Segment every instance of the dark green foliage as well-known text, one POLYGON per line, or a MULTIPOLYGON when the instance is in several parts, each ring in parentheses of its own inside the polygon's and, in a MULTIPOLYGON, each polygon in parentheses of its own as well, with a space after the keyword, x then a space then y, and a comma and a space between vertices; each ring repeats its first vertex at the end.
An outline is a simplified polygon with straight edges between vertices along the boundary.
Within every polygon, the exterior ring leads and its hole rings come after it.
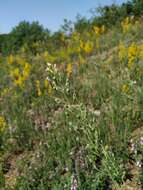
POLYGON ((0 34, 0 53, 2 53, 5 48, 5 52, 6 52, 6 48, 5 47, 8 41, 8 39, 9 35, 7 34, 0 34))
POLYGON ((81 32, 82 32, 90 28, 91 27, 90 20, 89 20, 85 17, 83 17, 79 15, 78 15, 76 19, 76 22, 74 23, 74 27, 76 31, 81 32))
POLYGON ((6 52, 4 53, 15 52, 19 50, 24 46, 26 47, 35 53, 34 51, 33 44, 37 42, 41 42, 48 39, 49 35, 49 31, 44 29, 42 25, 41 26, 38 22, 34 22, 30 23, 26 21, 23 21, 19 23, 18 26, 14 27, 10 33, 5 38, 4 34, 2 37, 1 35, 2 41, 2 51, 6 52))
POLYGON ((130 16, 141 16, 143 13, 143 1, 141 0, 133 0, 131 1, 127 1, 127 2, 120 5, 113 4, 109 6, 100 7, 96 9, 97 13, 99 13, 99 15, 97 18, 96 15, 93 19, 93 24, 103 25, 111 26, 116 24, 125 18, 125 17, 130 16))
POLYGON ((143 15, 143 1, 141 0, 132 0, 132 4, 133 10, 134 15, 137 16, 143 15))

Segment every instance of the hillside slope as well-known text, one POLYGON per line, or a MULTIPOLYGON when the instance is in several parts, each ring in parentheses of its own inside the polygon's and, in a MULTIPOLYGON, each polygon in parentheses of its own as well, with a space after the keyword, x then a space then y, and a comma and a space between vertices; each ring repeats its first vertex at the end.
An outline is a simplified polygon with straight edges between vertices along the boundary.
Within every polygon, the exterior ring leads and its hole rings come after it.
POLYGON ((121 25, 108 29, 103 26, 100 28, 95 26, 93 30, 85 32, 82 36, 75 32, 67 39, 62 35, 62 39, 64 46, 59 48, 57 52, 50 53, 41 51, 35 55, 32 55, 23 48, 18 54, 10 55, 7 57, 1 55, 0 60, 0 75, 1 79, 0 90, 0 181, 0 188, 6 190, 61 190, 65 189, 78 190, 89 190, 126 189, 140 190, 143 186, 143 75, 143 23, 142 19, 135 19, 131 17, 124 20, 121 25))

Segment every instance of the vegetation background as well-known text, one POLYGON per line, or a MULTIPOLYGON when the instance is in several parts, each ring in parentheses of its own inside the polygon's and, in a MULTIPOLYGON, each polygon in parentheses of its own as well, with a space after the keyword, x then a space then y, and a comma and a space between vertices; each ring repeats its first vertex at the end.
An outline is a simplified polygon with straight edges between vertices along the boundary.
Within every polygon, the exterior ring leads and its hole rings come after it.
POLYGON ((100 7, 97 10, 99 14, 97 17, 94 13, 90 19, 78 15, 76 21, 72 22, 65 19, 62 27, 57 32, 52 33, 37 22, 31 22, 23 21, 13 28, 9 34, 0 34, 0 41, 0 151, 0 189, 5 190, 99 190, 126 190, 130 189, 137 190, 143 189, 143 29, 143 0, 132 0, 120 5, 115 5, 100 7))

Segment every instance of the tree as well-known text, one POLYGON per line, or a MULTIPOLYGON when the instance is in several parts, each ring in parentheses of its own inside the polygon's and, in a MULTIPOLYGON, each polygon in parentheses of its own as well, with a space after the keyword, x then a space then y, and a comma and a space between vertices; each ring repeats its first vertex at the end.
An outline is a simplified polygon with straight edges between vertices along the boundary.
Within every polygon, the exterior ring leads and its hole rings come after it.
POLYGON ((29 49, 29 50, 33 51, 33 44, 37 42, 41 42, 44 41, 49 38, 50 33, 49 31, 44 29, 42 25, 41 26, 38 22, 34 22, 30 23, 26 21, 23 21, 19 23, 18 26, 14 27, 10 33, 9 36, 9 42, 7 43, 7 47, 9 50, 9 52, 13 51, 15 52, 19 50, 22 47, 26 45, 29 49))
POLYGON ((77 15, 76 20, 74 24, 74 28, 77 32, 81 33, 86 30, 89 29, 90 25, 90 24, 89 20, 85 17, 80 16, 82 15, 77 15))

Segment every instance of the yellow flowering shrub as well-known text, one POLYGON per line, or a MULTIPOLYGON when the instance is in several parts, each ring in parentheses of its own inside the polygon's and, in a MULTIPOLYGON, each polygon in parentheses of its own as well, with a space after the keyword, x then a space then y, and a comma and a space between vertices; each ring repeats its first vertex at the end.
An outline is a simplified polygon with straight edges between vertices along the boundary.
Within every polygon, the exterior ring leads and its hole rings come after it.
POLYGON ((138 49, 137 45, 133 42, 128 48, 128 66, 130 69, 133 65, 133 64, 135 61, 138 55, 138 49))
POLYGON ((142 21, 138 19, 135 19, 133 15, 132 17, 126 17, 121 23, 122 30, 124 34, 127 34, 131 31, 139 31, 140 30, 142 25, 141 24, 142 21))
POLYGON ((11 77, 13 81, 15 86, 23 87, 24 85, 24 83, 28 78, 30 74, 31 67, 29 63, 23 58, 18 55, 16 56, 15 57, 15 64, 11 65, 10 70, 10 77, 11 77))

